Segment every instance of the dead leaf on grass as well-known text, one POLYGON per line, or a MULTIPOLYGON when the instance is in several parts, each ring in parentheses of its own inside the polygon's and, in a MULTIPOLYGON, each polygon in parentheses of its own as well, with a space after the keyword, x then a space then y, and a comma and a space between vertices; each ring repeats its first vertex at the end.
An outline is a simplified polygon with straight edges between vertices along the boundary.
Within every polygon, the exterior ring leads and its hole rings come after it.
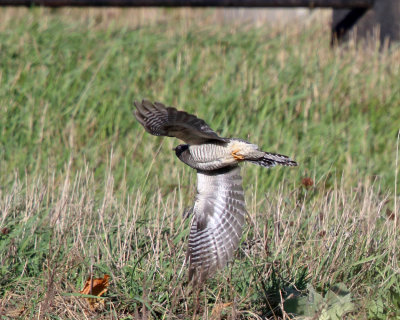
MULTIPOLYGON (((98 278, 94 279, 93 277, 88 277, 83 289, 79 292, 82 294, 87 295, 91 295, 100 297, 101 296, 108 290, 109 282, 109 275, 105 274, 103 278, 98 278)), ((88 303, 91 310, 97 310, 104 305, 104 299, 96 298, 85 298, 88 303)))

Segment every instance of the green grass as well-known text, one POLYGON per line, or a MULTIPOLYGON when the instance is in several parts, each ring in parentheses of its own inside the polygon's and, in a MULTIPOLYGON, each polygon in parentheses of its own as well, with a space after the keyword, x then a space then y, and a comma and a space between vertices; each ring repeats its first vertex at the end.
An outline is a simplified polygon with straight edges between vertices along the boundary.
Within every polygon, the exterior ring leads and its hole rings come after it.
MULTIPOLYGON (((315 289, 324 297, 337 284, 344 283, 349 291, 353 307, 347 318, 395 319, 400 317, 399 220, 399 179, 396 175, 398 134, 400 127, 400 52, 398 48, 382 52, 376 49, 359 50, 351 46, 346 50, 331 50, 325 24, 319 22, 310 26, 253 28, 214 26, 173 19, 138 27, 97 25, 95 19, 66 19, 56 11, 30 10, 23 15, 5 19, 10 13, 4 9, 0 15, 0 315, 33 318, 43 316, 54 319, 104 318, 136 319, 140 317, 180 319, 192 318, 196 312, 196 300, 187 282, 187 267, 183 266, 189 222, 183 220, 182 213, 194 200, 196 174, 178 160, 171 150, 180 141, 148 135, 132 116, 133 100, 145 98, 161 101, 196 114, 222 135, 248 139, 269 151, 287 154, 299 162, 299 168, 276 168, 269 170, 246 164, 242 170, 249 214, 242 242, 234 262, 212 279, 200 296, 200 316, 234 318, 287 317, 279 304, 299 290, 305 295, 315 289), (70 294, 80 290, 92 269, 96 277, 110 274, 111 284, 102 309, 95 312, 88 310, 83 300, 70 294), (301 182, 306 176, 314 179, 313 187, 305 187, 301 182)), ((322 315, 323 306, 317 305, 309 308, 322 315)))

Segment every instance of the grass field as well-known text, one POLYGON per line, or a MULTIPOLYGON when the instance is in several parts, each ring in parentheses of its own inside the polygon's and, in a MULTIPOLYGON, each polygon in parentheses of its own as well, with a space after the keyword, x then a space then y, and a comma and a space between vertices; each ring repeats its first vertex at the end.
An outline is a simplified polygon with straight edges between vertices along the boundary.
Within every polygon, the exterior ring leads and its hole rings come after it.
POLYGON ((400 319, 399 153, 400 103, 400 50, 357 49, 351 44, 346 51, 329 48, 328 26, 320 21, 299 26, 257 28, 206 24, 199 19, 179 19, 170 11, 164 11, 165 19, 130 26, 127 17, 104 20, 104 15, 64 15, 56 11, 26 10, 21 13, 0 9, 0 312, 1 318, 96 319, 244 319, 287 318, 290 313, 315 319, 400 319), (148 135, 132 116, 133 100, 143 98, 164 102, 196 114, 222 135, 248 139, 269 151, 287 154, 299 162, 300 167, 267 169, 245 164, 242 171, 249 215, 241 244, 232 263, 207 284, 200 296, 199 308, 187 280, 187 268, 184 264, 189 223, 181 214, 193 203, 196 174, 177 159, 171 150, 180 141, 148 135), (101 305, 93 312, 78 293, 91 273, 96 277, 110 274, 110 286, 101 305))

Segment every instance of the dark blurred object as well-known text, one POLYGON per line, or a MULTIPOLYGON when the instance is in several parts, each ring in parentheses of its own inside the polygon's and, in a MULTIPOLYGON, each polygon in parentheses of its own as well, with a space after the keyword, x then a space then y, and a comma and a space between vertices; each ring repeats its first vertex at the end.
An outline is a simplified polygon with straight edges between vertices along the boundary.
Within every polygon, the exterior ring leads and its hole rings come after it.
POLYGON ((2 235, 6 235, 10 233, 10 229, 6 227, 2 228, 0 232, 2 235))
POLYGON ((306 177, 302 179, 301 183, 304 187, 308 188, 313 186, 314 184, 313 180, 311 178, 307 177, 306 177))
POLYGON ((300 7, 315 8, 319 7, 348 9, 353 8, 370 8, 373 4, 374 0, 0 0, 0 5, 5 6, 47 6, 51 7, 72 6, 115 6, 138 7, 148 7, 152 6, 167 7, 300 7))
POLYGON ((336 39, 340 40, 347 40, 354 36, 356 40, 360 38, 375 41, 379 38, 381 46, 386 42, 389 44, 394 41, 400 41, 400 0, 375 0, 372 8, 361 14, 362 9, 355 9, 351 10, 335 8, 333 11, 332 30, 334 36, 332 40, 334 43, 336 39), (348 17, 357 13, 361 13, 359 16, 351 17, 348 20, 348 17), (354 24, 350 28, 347 26, 349 22, 354 24))
POLYGON ((379 36, 381 43, 396 41, 400 40, 400 0, 0 0, 0 6, 37 6, 60 7, 68 6, 83 7, 91 6, 92 7, 245 7, 249 8, 260 7, 279 7, 292 8, 296 7, 315 8, 332 8, 333 12, 331 45, 339 43, 343 40, 350 38, 353 34, 358 38, 370 38, 374 40, 379 36))

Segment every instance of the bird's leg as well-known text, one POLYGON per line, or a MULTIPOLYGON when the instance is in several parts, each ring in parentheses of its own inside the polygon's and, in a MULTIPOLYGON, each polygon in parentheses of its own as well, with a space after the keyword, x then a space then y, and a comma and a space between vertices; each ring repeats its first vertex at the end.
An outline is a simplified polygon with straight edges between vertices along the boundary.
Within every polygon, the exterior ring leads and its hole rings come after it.
POLYGON ((239 161, 244 160, 244 156, 242 155, 238 155, 237 153, 241 150, 239 149, 234 149, 231 153, 234 158, 239 161))

